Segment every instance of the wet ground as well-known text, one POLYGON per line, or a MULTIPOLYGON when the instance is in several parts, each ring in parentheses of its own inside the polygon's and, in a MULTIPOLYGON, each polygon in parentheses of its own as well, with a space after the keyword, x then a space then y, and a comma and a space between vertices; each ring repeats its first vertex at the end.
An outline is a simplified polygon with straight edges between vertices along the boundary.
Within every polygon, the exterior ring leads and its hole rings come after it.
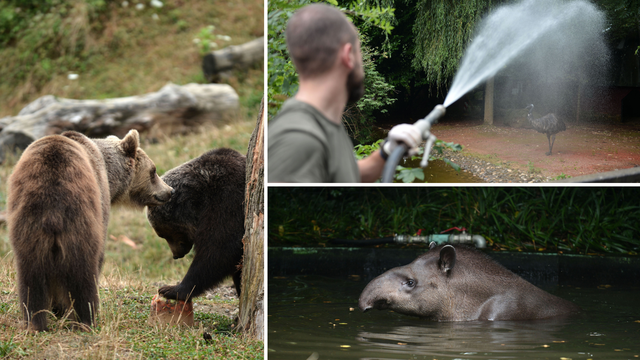
POLYGON ((268 357, 273 359, 491 359, 632 359, 640 357, 640 313, 636 307, 640 289, 596 284, 590 287, 559 286, 547 287, 546 290, 576 303, 583 309, 582 314, 572 318, 531 321, 432 322, 387 311, 373 310, 363 314, 357 307, 357 298, 367 282, 359 277, 346 275, 341 278, 314 276, 293 276, 273 277, 269 279, 268 332, 268 357))
POLYGON ((586 124, 567 124, 567 130, 557 134, 552 156, 547 156, 548 146, 546 135, 539 133, 532 129, 516 128, 498 125, 492 126, 483 125, 482 121, 446 119, 433 126, 432 131, 439 139, 461 144, 465 148, 458 155, 446 154, 455 162, 460 164, 470 172, 488 182, 540 182, 568 176, 572 177, 640 166, 640 121, 636 120, 630 123, 586 124))

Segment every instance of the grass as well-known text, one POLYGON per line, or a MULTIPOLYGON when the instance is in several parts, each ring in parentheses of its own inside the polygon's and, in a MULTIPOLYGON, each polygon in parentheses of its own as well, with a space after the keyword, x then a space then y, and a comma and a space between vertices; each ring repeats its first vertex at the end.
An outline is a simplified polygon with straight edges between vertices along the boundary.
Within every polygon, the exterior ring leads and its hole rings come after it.
POLYGON ((541 170, 535 167, 533 163, 534 162, 528 161, 527 165, 528 169, 528 173, 533 174, 541 173, 541 170))
MULTIPOLYGON (((96 326, 90 333, 70 330, 70 320, 49 318, 50 332, 29 335, 21 326, 12 253, 5 224, 0 226, 0 357, 103 359, 108 358, 213 358, 246 359, 263 358, 263 342, 250 339, 233 331, 233 316, 239 300, 218 295, 197 298, 194 302, 196 326, 192 327, 155 327, 147 324, 151 301, 160 284, 173 284, 182 279, 193 258, 193 252, 180 260, 174 260, 165 241, 155 235, 143 212, 122 208, 113 208, 105 248, 105 261, 98 284, 101 303, 96 326), (123 236, 133 241, 136 249, 119 240, 123 236), (204 340, 204 333, 211 334, 211 340, 204 340)), ((100 99, 136 95, 157 91, 169 81, 179 84, 193 82, 204 83, 200 50, 192 40, 203 30, 214 24, 216 34, 231 36, 231 40, 220 46, 240 44, 263 35, 263 19, 264 3, 260 0, 245 0, 225 2, 166 0, 160 9, 135 10, 135 1, 124 9, 119 1, 105 1, 105 7, 97 18, 100 22, 87 25, 86 18, 73 22, 90 28, 86 51, 71 62, 78 67, 53 67, 54 71, 33 81, 18 83, 4 80, 0 87, 0 117, 16 115, 20 109, 40 96, 51 94, 62 97, 84 99, 100 99), (66 75, 71 72, 79 73, 79 80, 69 80, 66 75), (150 17, 155 12, 160 18, 155 21, 150 17)), ((264 89, 264 73, 261 67, 242 72, 236 72, 226 81, 239 93, 241 109, 238 118, 227 124, 203 127, 189 135, 148 137, 141 133, 142 147, 155 163, 160 174, 193 158, 212 148, 229 147, 245 154, 255 123, 264 89)), ((9 156, 0 167, 0 213, 6 209, 6 180, 19 158, 19 154, 9 156)), ((15 57, 18 41, 0 49, 0 73, 10 74, 19 63, 15 57)), ((66 3, 72 13, 89 2, 58 0, 54 3, 66 3)), ((232 286, 229 279, 223 286, 232 286)))
MULTIPOLYGON (((55 7, 45 19, 54 23, 69 24, 69 30, 61 26, 59 35, 39 28, 37 23, 26 29, 11 46, 0 47, 0 73, 5 79, 0 85, 0 117, 16 115, 23 106, 43 95, 52 94, 60 97, 80 99, 101 99, 136 95, 157 91, 168 82, 180 84, 205 82, 201 68, 201 50, 193 41, 205 29, 214 24, 216 34, 230 36, 230 41, 219 41, 219 47, 241 44, 263 35, 263 23, 264 3, 258 0, 247 0, 214 2, 202 0, 187 1, 175 0, 165 0, 162 8, 154 9, 147 5, 143 11, 135 10, 134 1, 126 8, 121 6, 122 1, 106 1, 98 14, 91 16, 85 1, 57 0, 67 8, 66 19, 55 7), (77 54, 65 47, 66 31, 72 31, 82 38, 75 46, 77 54), (50 43, 57 45, 45 54, 40 53, 42 34, 52 37, 50 43), (25 67, 23 58, 43 57, 31 67, 25 67), (68 73, 79 74, 78 80, 68 80, 68 73), (157 13, 159 20, 152 20, 152 13, 157 13), (77 55, 69 59, 69 53, 77 55), (42 66, 51 63, 56 66, 42 66)), ((263 90, 263 70, 261 66, 244 72, 237 72, 227 81, 240 95, 242 104, 252 118, 256 117, 263 90)))
POLYGON ((397 234, 414 234, 421 228, 423 235, 436 234, 453 227, 466 227, 470 233, 485 236, 492 251, 536 251, 585 254, 618 254, 637 255, 640 250, 640 243, 637 224, 640 220, 640 207, 636 200, 640 194, 639 188, 545 187, 538 188, 494 187, 433 188, 278 188, 269 188, 269 222, 268 233, 270 246, 331 246, 330 239, 369 239, 393 236, 397 234))

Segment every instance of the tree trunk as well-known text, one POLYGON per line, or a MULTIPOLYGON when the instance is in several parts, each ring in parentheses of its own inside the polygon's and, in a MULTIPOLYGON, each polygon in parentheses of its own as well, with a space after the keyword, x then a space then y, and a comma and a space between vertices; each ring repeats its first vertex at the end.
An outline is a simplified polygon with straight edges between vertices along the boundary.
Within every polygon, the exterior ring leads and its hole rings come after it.
POLYGON ((255 339, 263 340, 264 324, 264 185, 264 97, 263 97, 256 125, 251 138, 247 154, 246 180, 247 184, 245 199, 245 233, 243 238, 244 254, 242 267, 241 294, 239 308, 239 329, 255 339))
POLYGON ((484 120, 484 124, 489 125, 493 125, 494 117, 494 79, 493 77, 488 80, 486 84, 485 95, 484 120))
POLYGON ((39 98, 22 109, 18 115, 0 119, 0 164, 4 157, 2 151, 6 148, 22 150, 32 142, 47 135, 58 134, 68 130, 78 131, 92 137, 104 137, 108 135, 124 136, 131 128, 141 132, 152 129, 163 134, 186 133, 207 122, 225 121, 236 116, 239 105, 238 95, 231 86, 218 84, 190 84, 181 86, 169 83, 163 87, 160 91, 138 96, 100 100, 79 100, 60 98, 50 95, 39 98))
POLYGON ((202 66, 205 78, 210 82, 217 82, 226 77, 228 77, 233 69, 237 69, 244 70, 258 63, 262 64, 264 57, 264 37, 259 38, 244 44, 229 47, 211 52, 204 56, 202 66))

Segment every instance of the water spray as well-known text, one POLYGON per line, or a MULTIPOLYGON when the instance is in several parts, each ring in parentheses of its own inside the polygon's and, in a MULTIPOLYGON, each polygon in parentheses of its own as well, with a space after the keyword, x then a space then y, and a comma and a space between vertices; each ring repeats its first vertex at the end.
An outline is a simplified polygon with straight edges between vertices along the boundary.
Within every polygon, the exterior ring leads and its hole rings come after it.
MULTIPOLYGON (((608 58, 608 51, 604 43, 604 38, 606 19, 603 12, 588 1, 580 0, 561 2, 554 0, 525 0, 516 3, 502 6, 491 13, 482 23, 465 53, 443 105, 437 105, 427 117, 415 123, 419 128, 426 143, 420 167, 427 167, 430 150, 437 137, 430 133, 430 126, 445 114, 445 108, 516 60, 531 62, 530 66, 550 78, 554 78, 563 73, 565 64, 569 64, 573 67, 580 66, 584 68, 582 72, 593 78, 598 71, 587 66, 586 58, 603 68, 608 58), (547 49, 543 57, 528 59, 524 54, 535 49, 547 49)), ((389 183, 393 181, 396 167, 400 160, 407 150, 406 145, 398 145, 389 155, 382 174, 382 182, 389 183)))
MULTIPOLYGON (((429 155, 436 138, 430 131, 431 126, 436 123, 439 119, 445 115, 447 109, 442 105, 438 105, 423 119, 421 119, 414 123, 414 124, 421 132, 423 140, 426 140, 423 156, 420 165, 422 168, 426 168, 428 164, 429 155)), ((398 144, 390 154, 385 164, 382 175, 382 183, 389 183, 393 182, 396 167, 408 148, 405 144, 398 144)))

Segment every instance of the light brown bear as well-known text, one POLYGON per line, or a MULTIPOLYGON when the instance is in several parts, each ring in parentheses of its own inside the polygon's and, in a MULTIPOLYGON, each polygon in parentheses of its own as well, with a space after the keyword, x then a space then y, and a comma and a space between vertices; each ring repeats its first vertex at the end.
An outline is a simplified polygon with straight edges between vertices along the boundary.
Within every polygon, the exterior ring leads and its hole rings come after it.
POLYGON ((154 163, 139 146, 139 136, 137 130, 132 130, 121 140, 114 136, 103 139, 91 139, 77 132, 69 131, 59 135, 46 136, 34 142, 25 150, 8 180, 7 221, 16 264, 20 306, 29 330, 47 331, 46 311, 51 308, 59 314, 73 307, 78 322, 87 326, 93 326, 99 303, 97 284, 102 264, 111 204, 121 204, 138 208, 161 205, 169 201, 173 190, 157 176, 154 163))

